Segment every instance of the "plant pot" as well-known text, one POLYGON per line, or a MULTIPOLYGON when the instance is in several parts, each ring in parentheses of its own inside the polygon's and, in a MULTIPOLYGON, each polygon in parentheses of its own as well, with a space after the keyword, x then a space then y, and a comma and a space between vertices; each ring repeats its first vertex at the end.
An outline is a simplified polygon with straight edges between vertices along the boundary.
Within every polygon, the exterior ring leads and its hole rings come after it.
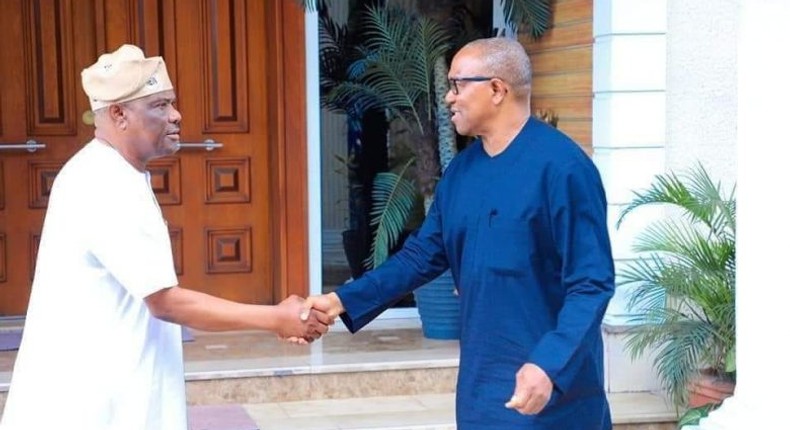
POLYGON ((353 279, 359 278, 365 271, 363 261, 367 254, 367 248, 362 231, 350 229, 342 232, 342 241, 345 254, 351 273, 353 279))
POLYGON ((703 371, 688 384, 688 404, 689 408, 695 408, 710 404, 720 404, 725 399, 733 395, 735 386, 734 382, 716 375, 711 372, 703 371))
POLYGON ((414 295, 421 320, 423 333, 426 338, 448 340, 460 338, 460 300, 455 291, 455 283, 449 270, 432 281, 415 290, 414 295))

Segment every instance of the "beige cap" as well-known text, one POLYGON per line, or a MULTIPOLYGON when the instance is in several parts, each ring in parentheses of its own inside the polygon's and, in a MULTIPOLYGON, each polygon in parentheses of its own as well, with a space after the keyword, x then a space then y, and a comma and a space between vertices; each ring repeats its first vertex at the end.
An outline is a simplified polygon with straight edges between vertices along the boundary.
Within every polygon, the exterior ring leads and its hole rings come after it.
POLYGON ((91 109, 95 111, 115 103, 120 103, 173 89, 164 61, 161 57, 145 57, 143 51, 137 46, 125 44, 113 52, 101 55, 95 64, 83 70, 81 74, 83 88, 90 101, 91 109))

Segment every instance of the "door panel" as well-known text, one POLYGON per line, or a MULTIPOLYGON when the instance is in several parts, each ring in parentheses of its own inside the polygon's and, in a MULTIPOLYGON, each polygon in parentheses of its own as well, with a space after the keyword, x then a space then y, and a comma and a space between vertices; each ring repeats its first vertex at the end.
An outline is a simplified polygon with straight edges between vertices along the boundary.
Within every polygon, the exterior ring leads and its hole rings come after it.
POLYGON ((87 108, 87 101, 81 90, 78 71, 92 59, 94 49, 92 38, 75 37, 75 28, 91 28, 89 2, 61 0, 43 1, 5 0, 0 3, 0 28, 4 29, 0 42, 0 161, 3 178, 3 204, 0 210, 0 256, 4 256, 0 261, 0 315, 17 315, 25 312, 35 265, 35 259, 41 227, 52 181, 62 165, 92 134, 90 128, 81 123, 79 113, 87 108), (47 146, 34 152, 9 148, 32 139, 47 146))
MULTIPOLYGON (((304 130, 285 133, 286 124, 304 124, 304 110, 286 104, 284 70, 293 65, 303 67, 303 46, 295 51, 302 56, 286 57, 276 43, 284 43, 285 22, 296 23, 296 43, 304 44, 301 14, 291 0, 264 2, 243 0, 91 0, 3 0, 0 4, 0 24, 11 37, 0 38, 0 146, 36 139, 48 146, 36 152, 0 150, 0 316, 25 314, 38 240, 51 182, 63 163, 93 136, 93 127, 82 122, 89 105, 80 85, 79 72, 95 60, 98 54, 116 49, 122 42, 140 45, 147 55, 163 55, 176 90, 178 107, 183 116, 181 143, 204 143, 208 138, 223 145, 217 149, 182 148, 176 155, 151 162, 152 184, 169 226, 175 263, 180 285, 234 300, 253 303, 274 303, 290 292, 306 294, 305 179, 291 177, 304 171, 304 130), (297 285, 283 287, 287 280, 297 285)), ((293 93, 304 104, 304 79, 293 93)))

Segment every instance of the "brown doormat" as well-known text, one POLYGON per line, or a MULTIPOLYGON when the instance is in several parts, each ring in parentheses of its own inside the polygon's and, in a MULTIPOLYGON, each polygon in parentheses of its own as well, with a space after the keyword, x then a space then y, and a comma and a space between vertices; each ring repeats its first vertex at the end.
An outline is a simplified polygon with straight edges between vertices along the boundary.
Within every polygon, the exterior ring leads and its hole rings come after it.
POLYGON ((22 334, 21 330, 16 330, 12 331, 8 331, 0 332, 0 351, 7 351, 14 350, 18 349, 21 341, 22 334))

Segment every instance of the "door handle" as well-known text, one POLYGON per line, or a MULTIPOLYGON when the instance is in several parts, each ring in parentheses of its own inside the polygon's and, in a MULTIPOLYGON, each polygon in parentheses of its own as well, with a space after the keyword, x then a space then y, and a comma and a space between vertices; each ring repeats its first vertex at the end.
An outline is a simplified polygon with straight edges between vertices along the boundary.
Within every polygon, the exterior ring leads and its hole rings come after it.
POLYGON ((185 143, 179 142, 178 145, 179 149, 204 149, 207 151, 213 151, 214 149, 223 147, 223 144, 219 142, 215 142, 215 141, 211 139, 207 139, 202 142, 198 143, 191 143, 187 142, 185 143))
POLYGON ((24 143, 0 144, 0 151, 28 150, 28 152, 33 153, 40 149, 45 149, 47 144, 40 142, 33 139, 29 139, 24 143))

